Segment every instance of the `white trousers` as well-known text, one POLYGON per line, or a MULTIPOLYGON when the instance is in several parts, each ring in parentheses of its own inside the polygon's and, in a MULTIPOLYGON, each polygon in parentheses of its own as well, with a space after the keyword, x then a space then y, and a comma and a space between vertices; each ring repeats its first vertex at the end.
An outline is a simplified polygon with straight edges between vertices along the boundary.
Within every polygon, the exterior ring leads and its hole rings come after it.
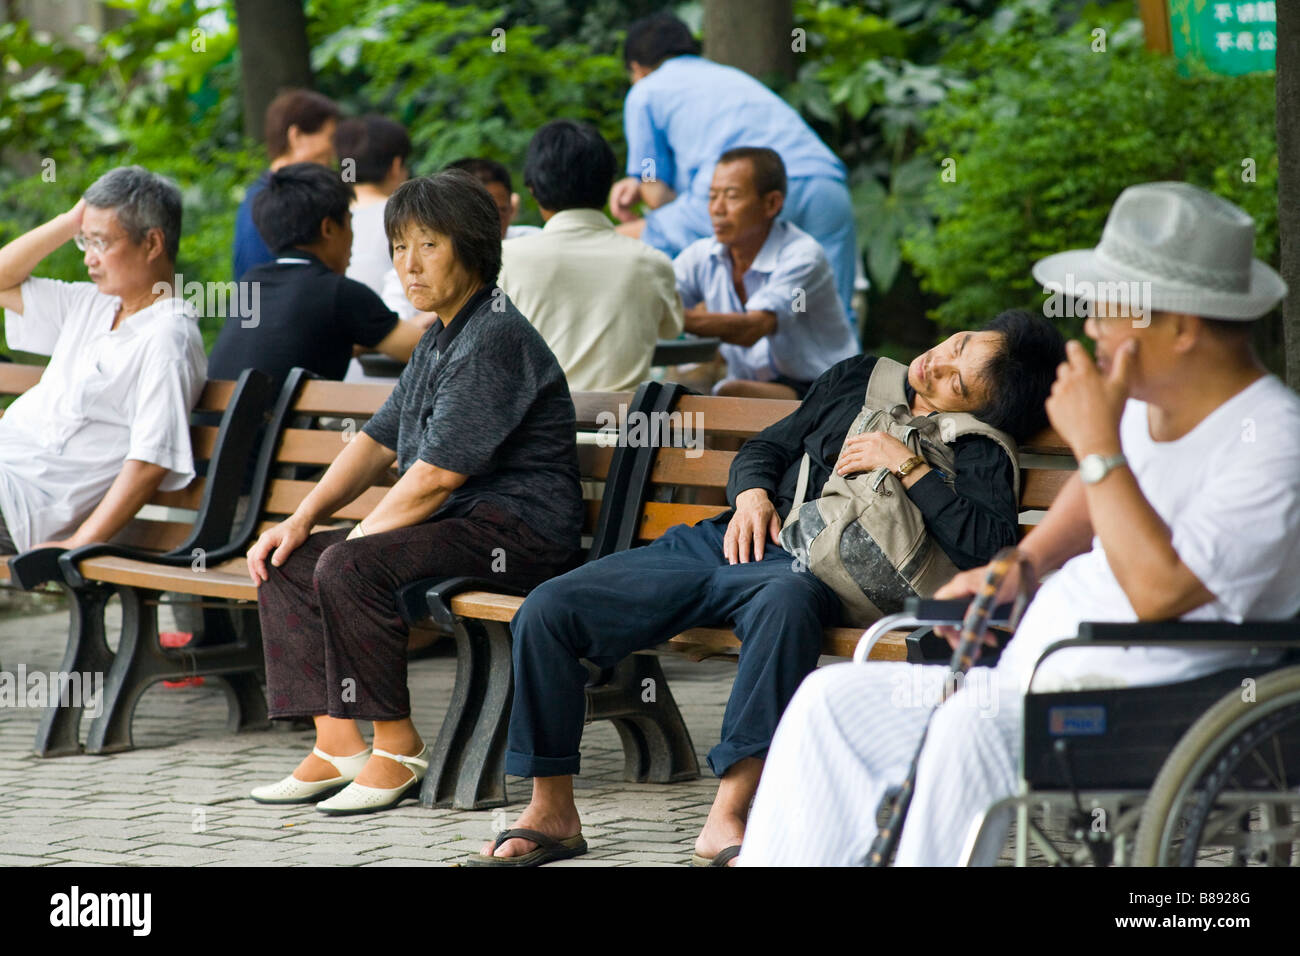
MULTIPOLYGON (((904 780, 932 708, 938 703, 949 675, 947 666, 898 663, 832 664, 806 677, 782 718, 769 751, 745 835, 739 865, 848 866, 863 865, 877 833, 876 811, 885 790, 904 780)), ((973 824, 992 803, 1018 792, 1024 699, 1017 681, 997 675, 997 668, 975 668, 934 715, 918 767, 916 787, 896 855, 896 865, 956 865, 973 824)), ((996 845, 971 863, 992 866, 998 855, 996 845)), ((993 821, 1004 837, 1012 815, 1008 811, 993 821)))

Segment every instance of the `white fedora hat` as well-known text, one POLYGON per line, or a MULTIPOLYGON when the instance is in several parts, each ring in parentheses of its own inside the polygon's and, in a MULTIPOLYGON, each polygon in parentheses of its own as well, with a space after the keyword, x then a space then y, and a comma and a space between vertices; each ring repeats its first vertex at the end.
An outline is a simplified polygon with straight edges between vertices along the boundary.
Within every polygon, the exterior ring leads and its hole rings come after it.
POLYGON ((1267 314, 1286 296, 1287 286, 1274 269, 1253 257, 1255 221, 1239 207, 1210 192, 1183 182, 1158 182, 1129 187, 1122 192, 1110 210, 1099 245, 1092 249, 1073 250, 1046 257, 1035 264, 1031 273, 1049 292, 1070 294, 1082 299, 1093 299, 1096 289, 1132 288, 1136 282, 1144 292, 1142 304, 1154 310, 1186 313, 1209 318, 1248 321, 1267 314))

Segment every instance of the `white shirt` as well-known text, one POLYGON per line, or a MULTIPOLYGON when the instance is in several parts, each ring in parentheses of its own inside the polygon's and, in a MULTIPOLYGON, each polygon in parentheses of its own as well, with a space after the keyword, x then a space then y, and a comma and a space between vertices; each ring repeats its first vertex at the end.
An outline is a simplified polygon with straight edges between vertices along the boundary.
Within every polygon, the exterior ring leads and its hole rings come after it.
POLYGON ((376 202, 352 210, 353 239, 349 264, 345 275, 366 285, 382 298, 386 273, 393 268, 388 249, 388 242, 383 223, 386 203, 376 202))
POLYGON ((15 400, 0 421, 0 510, 18 550, 72 533, 99 503, 129 458, 167 467, 161 490, 183 489, 194 477, 189 415, 206 381, 207 361, 196 320, 183 299, 162 298, 110 331, 120 298, 101 294, 92 283, 29 278, 21 286, 23 314, 6 311, 5 332, 9 348, 52 356, 39 382, 15 400))
POLYGON ((777 329, 749 347, 725 343, 719 348, 728 365, 728 378, 772 382, 778 375, 809 384, 837 362, 857 354, 859 349, 839 298, 833 272, 821 246, 814 238, 789 222, 778 219, 742 280, 747 299, 742 303, 733 283, 731 255, 728 248, 714 238, 700 239, 685 248, 673 262, 679 291, 686 309, 703 302, 708 311, 723 313, 766 311, 776 314, 777 329))
MULTIPOLYGON (((1172 442, 1154 442, 1149 435, 1146 403, 1129 400, 1121 422, 1121 445, 1145 498, 1172 531, 1172 545, 1182 561, 1216 598, 1184 615, 1183 620, 1287 619, 1300 611, 1300 399, 1274 376, 1265 376, 1217 408, 1186 435, 1172 442)), ((1092 550, 1069 561, 1043 584, 997 666, 998 673, 1025 688, 1033 666, 1045 646, 1075 635, 1082 621, 1133 622, 1138 618, 1110 568, 1099 539, 1094 539, 1092 550)), ((1103 686, 1142 686, 1182 681, 1252 661, 1245 651, 1160 648, 1081 648, 1055 652, 1038 671, 1034 691, 1103 686)))
POLYGON ((682 332, 684 317, 669 257, 638 240, 618 234, 604 213, 593 209, 571 209, 555 213, 539 232, 503 241, 499 286, 543 337, 564 370, 570 390, 624 391, 633 389, 648 378, 654 351, 659 338, 675 338, 682 332))

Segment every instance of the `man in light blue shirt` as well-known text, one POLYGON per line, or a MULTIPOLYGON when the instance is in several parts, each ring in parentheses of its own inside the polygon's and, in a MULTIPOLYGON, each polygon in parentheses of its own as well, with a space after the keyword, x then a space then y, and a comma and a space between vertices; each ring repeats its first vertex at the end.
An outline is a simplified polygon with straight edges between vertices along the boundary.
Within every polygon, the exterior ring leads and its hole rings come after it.
POLYGON ((628 150, 627 177, 614 184, 609 201, 611 212, 624 223, 619 230, 674 256, 691 243, 710 234, 707 198, 713 168, 722 153, 735 146, 763 146, 776 150, 785 164, 789 188, 782 216, 815 238, 824 248, 847 321, 854 321, 851 302, 858 252, 852 206, 843 164, 793 109, 759 81, 740 70, 701 58, 687 26, 676 18, 665 12, 631 24, 623 53, 633 85, 625 100, 624 121, 628 150), (637 219, 634 209, 640 201, 651 207, 644 219, 637 219))
POLYGON ((780 155, 764 147, 739 147, 723 153, 713 172, 707 206, 715 236, 694 241, 673 261, 678 291, 686 308, 684 329, 692 334, 721 337, 728 378, 713 389, 718 395, 801 400, 811 382, 836 363, 860 351, 837 294, 833 272, 819 243, 792 223, 778 220, 786 194, 786 174, 780 155))

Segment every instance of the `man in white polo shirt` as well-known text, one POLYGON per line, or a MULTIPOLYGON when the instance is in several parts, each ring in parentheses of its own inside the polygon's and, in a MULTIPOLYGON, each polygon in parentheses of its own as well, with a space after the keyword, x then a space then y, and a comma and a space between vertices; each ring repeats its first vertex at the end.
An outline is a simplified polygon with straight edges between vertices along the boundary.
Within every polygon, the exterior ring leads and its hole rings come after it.
MULTIPOLYGON (((1052 255, 1033 268, 1046 291, 1095 290, 1086 329, 1096 341, 1097 364, 1073 341, 1046 406, 1051 422, 1074 452, 1080 467, 1020 549, 1039 575, 1060 568, 1042 587, 990 676, 997 697, 977 700, 969 683, 942 704, 930 724, 896 858, 899 865, 955 864, 980 813, 1018 790, 1024 696, 1036 661, 1048 645, 1075 635, 1082 621, 1287 619, 1300 609, 1300 398, 1261 366, 1251 347, 1251 321, 1276 308, 1287 287, 1270 267, 1253 259, 1254 222, 1237 206, 1184 182, 1130 187, 1115 201, 1098 247, 1052 255), (1126 303, 1116 299, 1120 289, 1133 290, 1126 303)), ((948 676, 946 666, 876 663, 827 667, 803 682, 776 733, 746 832, 740 865, 863 863, 876 835, 875 811, 886 788, 903 781, 937 691, 948 676)), ((1034 692, 1097 686, 1145 686, 1178 682, 1248 662, 1251 650, 1077 647, 1050 656, 1034 677, 1034 692)), ((962 572, 935 595, 952 599, 975 593, 986 569, 962 572)), ((999 841, 986 841, 974 863, 994 863, 999 841)), ((989 826, 1010 823, 1001 814, 989 826)))
POLYGON ((555 120, 540 128, 529 143, 523 179, 539 205, 545 225, 540 232, 506 240, 502 245, 502 265, 498 285, 541 334, 563 368, 571 391, 629 391, 648 378, 657 339, 677 337, 682 332, 683 315, 670 260, 665 254, 633 238, 620 235, 601 209, 616 167, 612 150, 594 127, 569 120, 555 120))
POLYGON ((709 195, 709 210, 715 237, 696 240, 674 259, 678 290, 687 309, 685 328, 692 334, 722 338, 721 353, 727 363, 727 378, 713 389, 716 395, 801 400, 811 383, 833 365, 860 352, 837 292, 834 274, 820 243, 791 223, 776 220, 783 207, 788 184, 781 156, 769 148, 739 147, 723 152, 715 168, 709 195))
POLYGON ((0 552, 20 552, 39 546, 70 548, 111 539, 156 491, 184 488, 194 476, 188 416, 206 381, 206 359, 197 323, 184 301, 171 294, 181 227, 181 197, 176 185, 138 166, 113 169, 94 183, 72 210, 10 242, 0 252, 0 306, 6 310, 5 331, 8 348, 51 356, 40 382, 14 401, 0 422, 0 552), (41 260, 71 239, 83 250, 91 282, 64 282, 30 276, 41 260))

